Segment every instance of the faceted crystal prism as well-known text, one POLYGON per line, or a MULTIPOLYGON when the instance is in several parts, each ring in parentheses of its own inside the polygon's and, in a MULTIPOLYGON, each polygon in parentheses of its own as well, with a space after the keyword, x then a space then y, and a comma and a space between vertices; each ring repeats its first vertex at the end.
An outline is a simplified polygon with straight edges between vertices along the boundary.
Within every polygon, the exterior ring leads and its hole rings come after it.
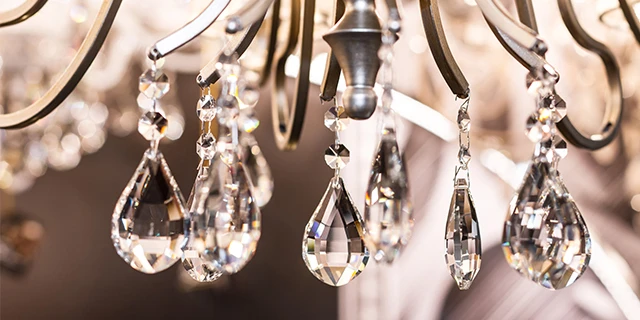
POLYGON ((307 267, 316 278, 331 286, 340 286, 348 283, 363 271, 369 259, 369 252, 364 243, 364 238, 363 222, 344 185, 342 178, 334 177, 330 182, 328 188, 306 227, 302 245, 302 256, 307 267))
POLYGON ((212 121, 215 117, 218 111, 213 96, 209 95, 204 95, 200 97, 197 103, 196 110, 197 115, 201 121, 205 122, 212 121))
MULTIPOLYGON (((469 289, 480 268, 481 262, 481 241, 478 221, 474 204, 469 190, 468 181, 465 179, 456 179, 456 184, 454 190, 448 215, 445 236, 445 259, 451 275, 456 282, 460 290, 465 290, 469 289)), ((466 172, 459 172, 458 174, 466 174, 466 172)))
POLYGON ((173 176, 162 154, 152 150, 147 150, 135 173, 124 190, 116 205, 112 218, 112 240, 119 255, 133 268, 139 271, 150 274, 160 272, 170 267, 180 258, 181 252, 180 247, 184 238, 185 206, 183 197, 173 176))
POLYGON ((170 84, 167 76, 159 70, 151 68, 147 70, 140 76, 139 81, 139 90, 147 97, 151 99, 158 99, 164 96, 168 92, 170 88, 170 84))
POLYGON ((341 169, 345 167, 348 163, 350 159, 350 151, 342 144, 333 144, 325 150, 325 161, 330 168, 334 169, 338 168, 341 169))
POLYGON ((537 156, 529 167, 522 185, 512 202, 510 210, 504 225, 503 242, 503 250, 507 260, 513 268, 524 276, 548 289, 561 289, 574 283, 586 270, 591 254, 591 242, 587 227, 574 201, 564 185, 557 171, 541 156, 537 156))
POLYGON ((217 280, 223 273, 216 269, 211 261, 207 261, 201 254, 204 250, 204 236, 200 233, 207 229, 200 227, 206 223, 207 216, 205 215, 204 202, 209 192, 208 187, 206 183, 209 177, 209 167, 201 163, 200 167, 187 204, 189 211, 189 227, 186 233, 186 243, 182 249, 182 263, 188 274, 195 280, 201 282, 209 282, 217 280))
POLYGON ((213 158, 215 154, 216 150, 216 140, 212 133, 206 133, 202 134, 199 138, 196 143, 196 151, 200 158, 205 160, 209 160, 213 158))
POLYGON ((274 183, 270 168, 254 136, 249 133, 245 132, 241 134, 240 140, 241 150, 241 158, 253 183, 253 195, 256 202, 259 207, 265 206, 271 198, 273 193, 274 183))
POLYGON ((208 191, 203 209, 202 221, 193 232, 198 234, 199 247, 204 248, 200 256, 207 261, 211 261, 214 268, 225 273, 231 274, 239 271, 248 263, 255 253, 261 233, 261 214, 258 206, 253 196, 253 187, 245 166, 240 162, 226 163, 221 155, 217 155, 211 167, 210 176, 206 184, 208 191))
POLYGON ((411 235, 412 225, 412 207, 409 197, 408 181, 403 159, 399 150, 394 132, 389 129, 382 135, 378 150, 373 162, 367 190, 365 197, 365 212, 364 216, 366 229, 365 238, 365 243, 376 261, 393 262, 407 243, 411 235))

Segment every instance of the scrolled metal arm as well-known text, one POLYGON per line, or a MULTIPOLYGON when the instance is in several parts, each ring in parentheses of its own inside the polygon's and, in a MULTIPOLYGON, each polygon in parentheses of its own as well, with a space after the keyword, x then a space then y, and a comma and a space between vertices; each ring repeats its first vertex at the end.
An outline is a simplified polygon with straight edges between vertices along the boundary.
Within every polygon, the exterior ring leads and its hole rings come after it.
POLYGON ((21 4, 17 7, 7 11, 0 13, 0 27, 8 26, 19 23, 29 18, 35 14, 46 4, 47 0, 27 0, 21 4))

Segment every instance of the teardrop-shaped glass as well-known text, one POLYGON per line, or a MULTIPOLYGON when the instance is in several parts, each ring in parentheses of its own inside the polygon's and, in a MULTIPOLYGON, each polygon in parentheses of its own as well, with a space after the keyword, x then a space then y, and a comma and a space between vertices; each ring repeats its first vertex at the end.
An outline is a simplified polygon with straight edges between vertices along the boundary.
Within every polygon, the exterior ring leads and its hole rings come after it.
POLYGON ((185 220, 186 211, 184 199, 174 178, 161 152, 148 149, 133 176, 124 190, 116 205, 112 218, 112 240, 119 255, 133 268, 142 272, 152 274, 165 270, 174 264, 181 256, 181 246, 184 238, 185 220))
POLYGON ((408 181, 403 158, 400 154, 394 130, 388 128, 383 131, 376 155, 373 162, 365 198, 365 242, 368 248, 373 254, 375 260, 390 263, 394 261, 410 238, 413 224, 412 217, 412 207, 409 197, 408 181))
MULTIPOLYGON (((445 235, 445 259, 451 275, 456 282, 460 290, 468 290, 480 269, 481 261, 481 240, 478 221, 474 203, 469 190, 468 179, 464 178, 460 179, 456 178, 456 181, 447 220, 445 235)), ((464 169, 459 171, 458 176, 465 175, 464 169)))
POLYGON ((202 258, 212 263, 215 269, 230 274, 238 272, 248 263, 255 253, 261 233, 261 213, 257 204, 252 195, 253 186, 244 164, 238 161, 226 162, 229 158, 239 158, 226 156, 219 153, 214 158, 207 183, 208 193, 204 205, 204 217, 203 222, 197 231, 204 247, 201 253, 202 258))
POLYGON ((265 206, 271 198, 273 193, 274 183, 270 168, 255 138, 251 133, 243 132, 240 137, 241 151, 241 158, 250 177, 254 187, 253 192, 254 199, 259 207, 265 206))
POLYGON ((369 252, 364 243, 363 221, 359 213, 345 188, 341 177, 334 177, 330 182, 328 188, 306 227, 302 245, 302 254, 304 262, 313 275, 321 281, 332 286, 340 286, 348 283, 363 271, 369 259, 369 252))
POLYGON ((591 251, 591 241, 587 227, 574 201, 564 185, 557 171, 543 158, 535 158, 529 167, 522 185, 512 202, 510 210, 505 221, 502 246, 507 260, 513 268, 524 276, 548 289, 561 289, 574 283, 585 271, 589 263, 591 251))
POLYGON ((207 162, 203 161, 199 166, 198 173, 188 200, 187 205, 189 212, 188 228, 185 236, 187 241, 182 249, 182 263, 188 274, 195 280, 201 282, 209 282, 217 280, 223 273, 216 269, 212 262, 207 260, 200 253, 204 251, 205 245, 206 233, 206 225, 208 217, 205 213, 204 206, 205 200, 209 193, 209 188, 207 184, 209 176, 210 168, 207 162))

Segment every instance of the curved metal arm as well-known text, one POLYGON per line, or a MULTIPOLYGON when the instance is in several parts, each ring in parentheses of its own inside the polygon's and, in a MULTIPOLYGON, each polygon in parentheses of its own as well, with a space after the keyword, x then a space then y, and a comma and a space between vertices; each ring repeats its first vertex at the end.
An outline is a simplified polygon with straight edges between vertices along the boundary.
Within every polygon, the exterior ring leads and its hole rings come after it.
POLYGON ((274 16, 279 14, 281 5, 280 6, 280 1, 274 1, 272 9, 272 17, 269 23, 269 37, 267 45, 267 53, 264 64, 260 73, 260 79, 259 84, 261 87, 267 84, 267 83, 270 78, 277 42, 278 28, 278 24, 277 17, 274 21, 274 16))
POLYGON ((475 0, 478 6, 487 20, 498 29, 504 33, 517 44, 542 56, 547 51, 547 47, 543 40, 538 36, 536 32, 532 30, 523 24, 511 18, 507 11, 498 0, 475 0))
POLYGON ((592 150, 597 150, 609 144, 616 136, 619 131, 621 122, 623 105, 622 102, 622 90, 619 66, 612 52, 603 44, 599 42, 587 34, 578 21, 571 0, 557 0, 563 21, 576 42, 584 48, 598 55, 605 66, 609 91, 601 133, 587 137, 583 135, 577 130, 566 115, 558 124, 558 128, 566 139, 573 144, 577 146, 592 150))
POLYGON ((460 98, 466 99, 469 94, 469 86, 468 82, 462 73, 449 48, 441 21, 437 0, 420 0, 421 13, 423 25, 430 48, 440 72, 444 78, 453 93, 460 98))
POLYGON ((7 114, 0 115, 0 128, 5 129, 23 128, 46 116, 61 104, 74 89, 94 60, 102 45, 111 27, 122 0, 104 0, 95 20, 88 33, 68 67, 64 71, 55 83, 43 96, 26 108, 7 114))
POLYGON ((253 24, 258 21, 262 19, 274 0, 255 0, 246 4, 245 4, 243 8, 238 12, 229 18, 227 24, 226 28, 226 32, 230 34, 236 33, 246 28, 246 26, 253 24))
POLYGON ((36 13, 46 4, 47 0, 27 0, 21 4, 17 7, 12 9, 5 12, 0 13, 0 27, 16 24, 28 19, 36 13))
MULTIPOLYGON (((282 150, 294 150, 300 138, 308 99, 310 66, 312 55, 315 5, 315 0, 292 0, 291 4, 290 27, 286 46, 276 54, 277 59, 272 74, 273 81, 272 94, 272 107, 273 129, 278 148, 282 150), (287 59, 296 49, 298 42, 300 43, 300 64, 291 110, 285 86, 286 81, 285 66, 287 59)), ((273 19, 280 19, 275 14, 273 19)))
MULTIPOLYGON (((335 55, 330 48, 329 50, 325 67, 323 79, 320 88, 320 94, 319 96, 321 100, 327 102, 333 100, 336 95, 341 72, 342 71, 335 55)), ((345 6, 343 0, 335 0, 333 12, 333 19, 332 17, 333 24, 337 23, 341 18, 345 11, 345 6)))
POLYGON ((152 60, 157 60, 165 56, 188 43, 203 32, 214 23, 230 2, 230 0, 212 0, 210 4, 195 18, 176 31, 156 42, 148 51, 148 57, 152 60))
POLYGON ((200 71, 196 79, 197 84, 201 87, 204 88, 216 82, 220 77, 216 64, 220 61, 223 56, 232 56, 241 57, 256 36, 262 24, 263 19, 258 19, 257 21, 242 33, 237 33, 231 36, 230 39, 214 58, 211 59, 200 71))
POLYGON ((640 23, 637 16, 635 11, 631 5, 629 4, 628 0, 619 0, 619 4, 622 11, 637 42, 640 44, 640 23))

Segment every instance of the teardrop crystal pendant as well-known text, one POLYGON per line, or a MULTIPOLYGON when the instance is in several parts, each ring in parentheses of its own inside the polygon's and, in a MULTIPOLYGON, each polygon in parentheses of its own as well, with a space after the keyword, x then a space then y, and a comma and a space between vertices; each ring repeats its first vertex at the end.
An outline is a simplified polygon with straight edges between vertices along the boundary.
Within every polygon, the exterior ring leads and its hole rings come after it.
POLYGON ((230 274, 240 271, 251 259, 255 253, 261 233, 261 213, 257 204, 252 195, 253 187, 245 166, 239 161, 225 162, 230 158, 238 158, 217 154, 214 159, 206 186, 208 190, 202 221, 194 232, 198 233, 203 249, 200 256, 207 261, 210 261, 215 269, 230 274))
POLYGON ((339 286, 347 284, 363 271, 369 259, 369 252, 364 243, 363 222, 345 187, 341 177, 337 176, 330 181, 328 188, 306 227, 305 233, 302 245, 304 262, 314 276, 328 285, 339 286))
POLYGON ((373 162, 367 190, 365 197, 365 211, 364 218, 366 228, 365 243, 376 261, 393 262, 400 253, 401 249, 406 245, 411 235, 412 225, 412 208, 409 198, 408 181, 403 159, 399 151, 394 130, 386 127, 383 131, 376 155, 373 162))
POLYGON ((478 221, 475 206, 469 190, 469 185, 466 170, 459 169, 456 175, 453 194, 447 220, 445 235, 445 259, 451 275, 456 282, 460 290, 468 290, 480 269, 481 261, 481 241, 478 221))
POLYGON ((571 285, 584 273, 590 260, 591 242, 587 227, 573 199, 564 185, 556 169, 544 157, 536 156, 529 167, 522 185, 512 202, 510 210, 504 225, 503 242, 503 250, 507 260, 513 268, 524 276, 548 289, 560 289, 571 285))
POLYGON ((256 202, 259 207, 265 206, 271 198, 273 193, 274 183, 270 168, 254 136, 248 132, 242 132, 240 137, 241 153, 241 158, 253 183, 253 195, 256 202))
POLYGON ((197 176, 192 189, 187 205, 189 212, 188 228, 186 234, 186 242, 182 250, 182 263, 188 274, 195 280, 201 282, 209 282, 217 280, 222 274, 211 262, 206 260, 201 254, 205 248, 206 228, 201 227, 206 225, 208 216, 205 212, 204 204, 209 192, 207 181, 209 177, 210 168, 203 160, 199 167, 197 176))
POLYGON ((112 240, 118 253, 132 268, 145 273, 152 274, 165 270, 174 264, 181 256, 180 248, 184 239, 185 205, 183 197, 173 176, 162 154, 158 151, 148 149, 133 176, 124 190, 116 205, 112 218, 112 240))

